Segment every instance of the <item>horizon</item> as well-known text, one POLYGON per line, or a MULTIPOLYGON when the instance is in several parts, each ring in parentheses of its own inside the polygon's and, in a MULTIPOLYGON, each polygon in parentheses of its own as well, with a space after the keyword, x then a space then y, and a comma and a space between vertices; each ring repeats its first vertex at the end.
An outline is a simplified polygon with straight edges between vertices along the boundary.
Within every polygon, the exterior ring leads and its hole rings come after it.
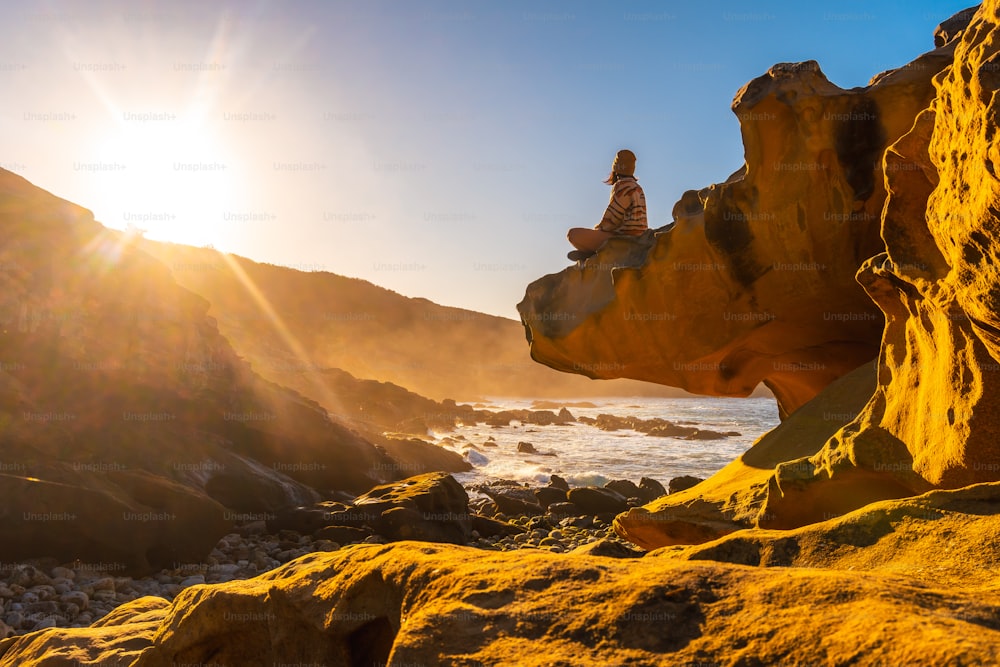
POLYGON ((359 278, 406 296, 511 319, 528 282, 568 267, 566 228, 596 225, 607 203, 608 189, 602 183, 616 149, 629 146, 638 154, 637 175, 646 192, 652 228, 668 224, 672 205, 684 191, 722 182, 744 162, 738 125, 729 107, 735 92, 776 63, 816 60, 832 83, 852 88, 933 48, 933 28, 968 2, 847 2, 834 11, 767 1, 750 9, 716 1, 690 8, 643 1, 620 10, 600 5, 429 3, 418 7, 379 2, 245 6, 150 3, 139 9, 115 1, 85 11, 69 1, 24 9, 3 24, 0 75, 21 95, 0 117, 7 150, 0 164, 54 194, 90 209, 105 227, 145 229, 146 238, 214 248, 259 262, 359 278))

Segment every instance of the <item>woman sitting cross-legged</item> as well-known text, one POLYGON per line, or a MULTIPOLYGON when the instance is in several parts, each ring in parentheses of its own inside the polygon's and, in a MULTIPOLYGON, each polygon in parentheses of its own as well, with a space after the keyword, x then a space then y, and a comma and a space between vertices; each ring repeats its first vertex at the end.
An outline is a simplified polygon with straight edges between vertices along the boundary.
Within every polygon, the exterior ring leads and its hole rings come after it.
POLYGON ((610 175, 605 182, 612 186, 609 204, 600 223, 593 228, 573 228, 568 231, 567 238, 576 249, 568 254, 569 259, 579 261, 592 256, 612 236, 637 236, 642 234, 648 229, 648 225, 644 192, 634 176, 636 157, 632 151, 623 149, 616 154, 610 175))

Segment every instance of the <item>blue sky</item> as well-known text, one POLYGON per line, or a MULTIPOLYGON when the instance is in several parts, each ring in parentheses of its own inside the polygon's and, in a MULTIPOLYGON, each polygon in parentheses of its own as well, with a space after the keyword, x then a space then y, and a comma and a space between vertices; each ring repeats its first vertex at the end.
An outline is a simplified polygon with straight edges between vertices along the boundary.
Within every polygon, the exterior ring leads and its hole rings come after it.
POLYGON ((514 318, 527 282, 567 266, 565 228, 596 224, 608 199, 604 179, 616 149, 627 146, 638 154, 637 174, 646 191, 651 226, 662 226, 682 192, 722 181, 743 163, 739 127, 729 105, 738 88, 776 63, 816 59, 830 80, 845 88, 865 85, 874 74, 906 63, 933 46, 933 28, 969 2, 913 0, 823 3, 775 2, 421 2, 344 0, 327 2, 43 2, 5 10, 0 27, 0 79, 6 98, 0 113, 0 165, 90 209, 108 227, 138 226, 150 237, 218 248, 263 261, 363 278, 407 295, 514 318))

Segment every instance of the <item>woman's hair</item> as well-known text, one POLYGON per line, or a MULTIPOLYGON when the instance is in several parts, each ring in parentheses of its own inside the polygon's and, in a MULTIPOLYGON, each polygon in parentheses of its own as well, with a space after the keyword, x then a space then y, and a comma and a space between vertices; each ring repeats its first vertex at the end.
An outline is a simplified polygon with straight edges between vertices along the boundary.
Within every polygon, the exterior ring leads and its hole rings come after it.
MULTIPOLYGON (((609 185, 613 185, 620 179, 622 175, 615 172, 611 171, 608 176, 603 182, 609 185)), ((634 175, 628 177, 638 180, 634 175)))

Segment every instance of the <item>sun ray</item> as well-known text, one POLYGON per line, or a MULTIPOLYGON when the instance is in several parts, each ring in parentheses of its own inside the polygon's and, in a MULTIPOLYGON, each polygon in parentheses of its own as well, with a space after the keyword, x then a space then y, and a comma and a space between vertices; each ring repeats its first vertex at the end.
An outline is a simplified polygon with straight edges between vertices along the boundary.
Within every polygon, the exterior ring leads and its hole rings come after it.
MULTIPOLYGON (((220 256, 279 336, 292 354, 302 363, 303 369, 307 370, 314 368, 314 364, 303 346, 289 329, 267 298, 233 256, 227 253, 219 252, 220 256)), ((346 415, 342 403, 324 382, 315 373, 309 373, 308 377, 322 398, 322 404, 328 414, 346 415), (335 410, 331 411, 329 406, 334 406, 335 410)))

